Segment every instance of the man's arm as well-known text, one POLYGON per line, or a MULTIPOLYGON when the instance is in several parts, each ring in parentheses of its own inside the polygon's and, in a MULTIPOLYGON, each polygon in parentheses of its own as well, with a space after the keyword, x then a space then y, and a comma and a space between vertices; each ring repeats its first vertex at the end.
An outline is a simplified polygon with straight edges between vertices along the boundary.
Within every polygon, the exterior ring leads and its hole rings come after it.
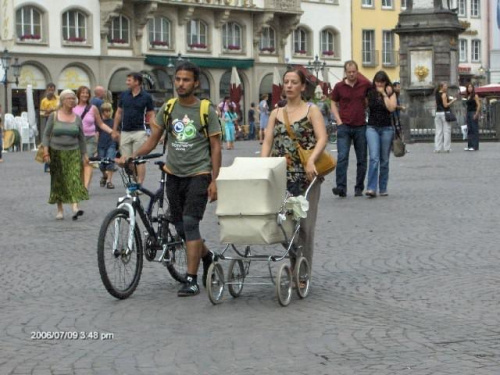
POLYGON ((217 200, 217 193, 216 180, 219 174, 221 163, 222 156, 221 149, 221 145, 220 134, 216 134, 209 137, 210 144, 211 150, 212 172, 212 180, 210 184, 208 189, 209 201, 213 202, 217 200))
POLYGON ((133 157, 146 155, 150 153, 151 151, 155 149, 158 143, 161 138, 164 129, 161 127, 154 120, 150 122, 151 135, 147 139, 140 147, 132 156, 133 157))
POLYGON ((331 102, 331 111, 333 115, 337 125, 342 125, 342 121, 340 117, 338 106, 338 102, 337 102, 333 100, 331 102))

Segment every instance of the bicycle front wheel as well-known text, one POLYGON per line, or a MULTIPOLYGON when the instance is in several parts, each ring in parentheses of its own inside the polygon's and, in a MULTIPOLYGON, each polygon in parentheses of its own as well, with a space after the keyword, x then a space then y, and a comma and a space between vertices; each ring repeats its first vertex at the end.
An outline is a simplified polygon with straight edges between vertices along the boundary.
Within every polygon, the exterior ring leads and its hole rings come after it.
POLYGON ((140 234, 137 224, 134 229, 132 245, 130 249, 128 247, 128 237, 131 228, 128 211, 123 209, 115 209, 106 216, 101 227, 99 234, 97 251, 99 272, 103 283, 107 291, 113 296, 119 299, 126 299, 134 292, 139 282, 141 275, 143 263, 143 252, 140 234))

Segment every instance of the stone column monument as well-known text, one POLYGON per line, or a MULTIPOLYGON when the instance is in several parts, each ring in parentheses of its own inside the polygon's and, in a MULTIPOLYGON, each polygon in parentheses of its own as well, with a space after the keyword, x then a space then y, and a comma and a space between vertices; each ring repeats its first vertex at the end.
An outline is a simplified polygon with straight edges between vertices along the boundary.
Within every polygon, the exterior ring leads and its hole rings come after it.
POLYGON ((398 34, 400 39, 400 62, 401 100, 408 109, 400 114, 406 140, 418 140, 418 129, 434 129, 435 100, 434 90, 439 82, 446 81, 449 86, 449 92, 450 96, 456 96, 459 91, 458 84, 458 35, 464 31, 458 20, 455 10, 450 9, 450 0, 408 0, 407 9, 399 15, 399 20, 394 32, 398 34))

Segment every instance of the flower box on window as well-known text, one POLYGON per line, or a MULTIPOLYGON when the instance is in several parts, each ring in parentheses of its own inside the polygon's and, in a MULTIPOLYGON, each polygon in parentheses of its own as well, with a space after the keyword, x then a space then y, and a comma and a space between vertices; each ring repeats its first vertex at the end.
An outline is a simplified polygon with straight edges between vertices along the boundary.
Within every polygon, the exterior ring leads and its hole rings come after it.
POLYGON ((192 49, 206 49, 207 47, 207 45, 203 43, 192 43, 194 44, 189 44, 188 47, 192 49))
POLYGON ((155 40, 151 42, 151 45, 154 47, 167 47, 169 46, 168 42, 159 40, 155 40))
POLYGON ((238 45, 228 45, 227 49, 230 50, 241 50, 241 47, 238 45))
POLYGON ((20 38, 21 41, 33 40, 37 41, 41 39, 41 36, 37 34, 23 34, 25 35, 21 35, 20 38))
POLYGON ((67 42, 79 42, 79 43, 87 41, 86 40, 86 39, 82 37, 71 37, 64 40, 67 42))
POLYGON ((260 51, 264 53, 273 53, 275 52, 275 48, 273 47, 263 47, 265 48, 261 48, 260 51))
POLYGON ((334 51, 326 50, 321 53, 325 56, 335 57, 334 56, 334 51))
POLYGON ((127 40, 118 38, 115 38, 110 40, 110 43, 115 44, 126 44, 128 43, 127 40))
POLYGON ((306 55, 307 53, 307 51, 305 50, 296 50, 293 52, 297 55, 306 55))

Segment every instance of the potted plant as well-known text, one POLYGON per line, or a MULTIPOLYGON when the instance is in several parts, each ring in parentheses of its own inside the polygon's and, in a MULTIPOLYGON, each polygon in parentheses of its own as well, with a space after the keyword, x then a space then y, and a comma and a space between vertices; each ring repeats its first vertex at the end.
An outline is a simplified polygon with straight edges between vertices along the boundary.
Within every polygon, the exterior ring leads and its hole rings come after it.
POLYGON ((159 40, 153 40, 151 43, 152 47, 167 47, 169 46, 168 42, 159 40))
POLYGON ((335 57, 334 56, 334 51, 330 50, 326 50, 321 53, 325 56, 335 57))
POLYGON ((191 43, 193 44, 189 44, 188 47, 192 49, 206 49, 207 47, 207 45, 203 43, 191 43))
POLYGON ((264 47, 259 50, 263 53, 268 53, 270 54, 275 52, 275 48, 273 47, 264 47))

